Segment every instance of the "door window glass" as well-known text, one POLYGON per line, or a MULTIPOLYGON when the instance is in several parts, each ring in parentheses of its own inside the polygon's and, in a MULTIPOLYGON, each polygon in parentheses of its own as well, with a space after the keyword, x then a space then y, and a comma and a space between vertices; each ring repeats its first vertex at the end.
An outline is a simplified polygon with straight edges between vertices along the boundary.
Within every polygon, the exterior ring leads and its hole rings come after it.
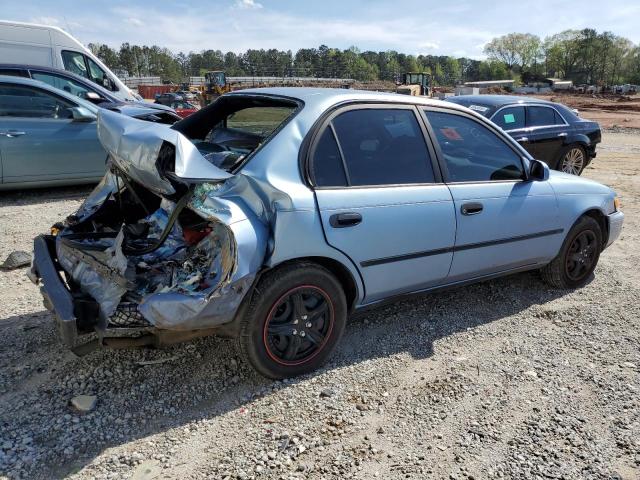
POLYGON ((115 86, 110 79, 106 72, 94 61, 88 57, 86 59, 89 67, 89 71, 91 79, 96 83, 100 85, 109 90, 113 91, 115 86))
POLYGON ((526 108, 528 109, 527 126, 529 127, 552 126, 558 124, 564 124, 556 113, 554 109, 548 107, 530 106, 526 108))
POLYGON ((324 131, 317 144, 312 159, 312 169, 314 177, 314 181, 317 186, 347 186, 347 181, 342 160, 336 140, 330 127, 327 127, 324 131))
POLYGON ((337 116, 332 122, 334 126, 347 168, 350 185, 358 186, 377 185, 433 183, 435 180, 430 158, 423 134, 413 111, 401 109, 364 109, 348 111, 337 116))
POLYGON ((504 130, 510 130, 521 129, 525 127, 525 108, 521 106, 515 106, 513 107, 508 107, 500 110, 492 119, 494 122, 504 130))
POLYGON ((81 98, 87 98, 87 93, 91 91, 82 84, 74 80, 46 72, 42 72, 32 71, 32 78, 46 83, 54 87, 81 98))
POLYGON ((513 150, 496 134, 476 120, 459 115, 432 111, 425 111, 426 115, 434 131, 445 161, 445 168, 449 180, 455 182, 462 182, 523 179, 524 175, 524 170, 520 156, 513 150))
POLYGON ((0 117, 19 117, 36 118, 69 119, 73 117, 70 108, 76 106, 69 102, 42 90, 27 86, 21 85, 2 84, 0 87, 0 117))
POLYGON ((64 66, 66 70, 86 78, 89 78, 84 55, 78 52, 68 51, 62 51, 62 57, 64 66))

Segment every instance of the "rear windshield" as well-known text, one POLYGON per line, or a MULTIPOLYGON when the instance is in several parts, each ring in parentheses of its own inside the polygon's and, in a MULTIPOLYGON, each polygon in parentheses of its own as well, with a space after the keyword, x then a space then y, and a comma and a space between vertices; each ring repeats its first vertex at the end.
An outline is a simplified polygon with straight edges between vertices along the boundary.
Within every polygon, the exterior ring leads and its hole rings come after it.
POLYGON ((214 103, 198 111, 171 127, 182 133, 193 142, 204 157, 216 166, 230 172, 234 172, 243 164, 247 157, 270 139, 284 123, 296 113, 301 105, 291 100, 255 95, 230 95, 221 97, 214 103))

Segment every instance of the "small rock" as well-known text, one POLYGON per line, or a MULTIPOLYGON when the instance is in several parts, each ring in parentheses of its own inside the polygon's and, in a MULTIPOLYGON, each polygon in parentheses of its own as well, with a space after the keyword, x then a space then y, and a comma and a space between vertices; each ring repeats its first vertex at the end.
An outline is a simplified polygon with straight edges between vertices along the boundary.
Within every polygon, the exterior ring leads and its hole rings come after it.
POLYGON ((86 413, 89 412, 95 408, 97 401, 97 397, 92 395, 80 395, 71 399, 71 405, 77 410, 82 413, 86 413))
POLYGON ((31 265, 31 255, 24 251, 14 251, 9 254, 4 262, 0 266, 0 270, 11 270, 31 265))
POLYGON ((334 390, 330 388, 325 388, 321 390, 319 395, 321 398, 325 398, 332 397, 336 394, 335 390, 334 390))

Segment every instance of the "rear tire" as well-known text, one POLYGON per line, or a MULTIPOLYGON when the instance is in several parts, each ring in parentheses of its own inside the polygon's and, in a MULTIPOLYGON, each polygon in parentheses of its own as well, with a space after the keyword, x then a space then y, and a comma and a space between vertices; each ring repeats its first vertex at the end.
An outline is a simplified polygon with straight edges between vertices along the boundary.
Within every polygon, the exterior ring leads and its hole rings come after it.
POLYGON ((579 176, 581 174, 588 163, 588 159, 586 149, 582 146, 578 144, 573 144, 562 150, 557 163, 557 170, 567 173, 579 176))
POLYGON ((602 231, 597 221, 591 217, 585 215, 576 222, 567 235, 558 256, 547 265, 541 269, 541 274, 544 281, 554 287, 564 289, 573 289, 583 286, 587 281, 595 269, 602 249, 602 231))
POLYGON ((313 263, 296 263, 282 267, 267 273, 261 278, 254 292, 248 308, 240 323, 239 348, 245 360, 263 376, 274 379, 280 379, 297 376, 315 370, 325 363, 335 349, 343 333, 347 317, 347 303, 341 283, 325 268, 313 263))

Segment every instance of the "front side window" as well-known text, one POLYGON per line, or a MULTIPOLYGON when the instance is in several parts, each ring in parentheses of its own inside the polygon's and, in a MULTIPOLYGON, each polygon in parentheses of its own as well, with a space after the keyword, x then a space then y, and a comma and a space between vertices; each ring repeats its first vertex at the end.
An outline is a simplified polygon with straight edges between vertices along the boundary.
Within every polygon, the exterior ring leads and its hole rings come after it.
POLYGON ((529 106, 527 109, 527 126, 532 127, 551 126, 564 124, 564 122, 553 108, 536 106, 529 106))
POLYGON ((115 86, 105 71, 94 61, 88 57, 86 59, 89 67, 89 71, 91 80, 109 90, 113 91, 115 90, 115 86))
POLYGON ((65 70, 66 70, 86 78, 90 78, 87 69, 85 61, 85 57, 82 53, 70 51, 62 51, 62 57, 65 70))
POLYGON ((75 105, 49 93, 39 89, 23 85, 2 84, 0 87, 0 117, 40 118, 59 119, 69 119, 73 116, 71 110, 75 105))
POLYGON ((428 120, 432 127, 443 155, 448 180, 454 182, 464 182, 524 179, 524 169, 520 156, 502 139, 495 133, 474 119, 455 114, 431 111, 425 111, 428 120))
POLYGON ((525 108, 522 106, 516 106, 512 107, 507 107, 500 110, 496 113, 492 119, 495 123, 505 131, 525 128, 525 108))
POLYGON ((364 186, 431 183, 435 181, 430 157, 423 134, 413 110, 399 109, 363 109, 348 111, 337 116, 331 122, 337 136, 346 167, 348 171, 346 175, 350 186, 364 186))
POLYGON ((92 90, 87 89, 84 85, 74 80, 46 72, 42 72, 32 71, 32 78, 46 83, 54 87, 81 98, 87 98, 87 94, 92 90))

